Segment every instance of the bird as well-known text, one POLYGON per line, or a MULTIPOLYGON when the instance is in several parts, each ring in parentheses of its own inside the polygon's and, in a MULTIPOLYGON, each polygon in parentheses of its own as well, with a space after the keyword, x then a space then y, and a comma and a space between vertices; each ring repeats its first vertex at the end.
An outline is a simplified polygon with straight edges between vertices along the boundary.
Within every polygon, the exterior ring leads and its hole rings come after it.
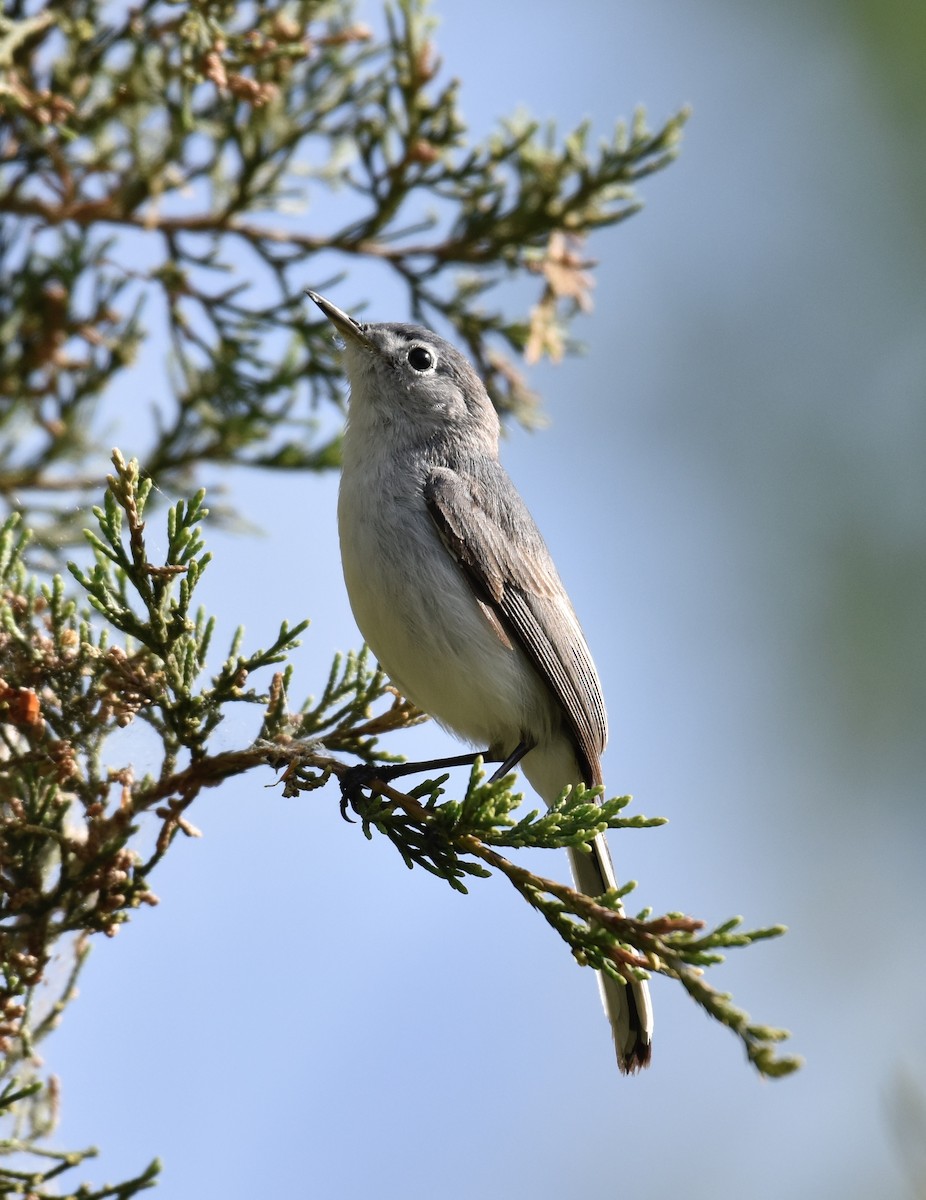
MULTIPOLYGON (((602 786, 601 757, 609 735, 602 689, 584 634, 546 545, 526 505, 499 459, 500 421, 481 378, 465 356, 439 334, 409 323, 361 323, 311 289, 307 293, 339 334, 350 388, 338 504, 338 523, 343 572, 351 607, 361 634, 396 689, 448 731, 483 751, 486 761, 501 762, 495 778, 518 766, 547 806, 556 802, 568 785, 602 786)), ((629 975, 622 981, 596 973, 621 1073, 633 1074, 651 1062, 653 1014, 647 982, 629 975)), ((604 833, 584 847, 567 850, 577 889, 592 898, 618 886, 604 833)))

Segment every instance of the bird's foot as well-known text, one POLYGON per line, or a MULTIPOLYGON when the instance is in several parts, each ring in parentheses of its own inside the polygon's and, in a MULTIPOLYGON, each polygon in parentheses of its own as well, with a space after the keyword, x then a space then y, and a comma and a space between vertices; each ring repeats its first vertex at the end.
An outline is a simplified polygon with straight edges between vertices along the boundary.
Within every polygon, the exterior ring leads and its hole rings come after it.
POLYGON ((358 764, 348 769, 339 779, 341 794, 340 809, 343 820, 353 823, 353 819, 347 814, 348 805, 356 810, 357 803, 362 797, 364 789, 368 789, 376 781, 386 784, 406 772, 407 764, 382 765, 370 764, 358 764))

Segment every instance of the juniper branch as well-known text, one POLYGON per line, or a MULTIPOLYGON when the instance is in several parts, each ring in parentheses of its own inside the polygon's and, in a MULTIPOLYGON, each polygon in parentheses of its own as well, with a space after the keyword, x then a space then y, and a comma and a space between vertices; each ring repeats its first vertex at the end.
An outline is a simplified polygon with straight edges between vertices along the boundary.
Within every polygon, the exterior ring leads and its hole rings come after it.
MULTIPOLYGON (((684 112, 650 132, 641 113, 594 149, 585 124, 561 137, 532 121, 508 121, 480 145, 467 141, 457 82, 444 80, 424 0, 400 0, 379 42, 357 21, 347 0, 319 9, 313 0, 297 0, 287 11, 148 5, 114 16, 80 0, 9 20, 0 89, 15 150, 0 167, 0 272, 9 283, 0 296, 0 395, 11 399, 0 420, 23 433, 0 447, 0 494, 12 506, 39 516, 45 490, 71 489, 80 505, 98 484, 94 415, 103 392, 128 372, 147 335, 141 319, 166 324, 174 358, 174 403, 156 405, 157 432, 143 452, 145 467, 165 490, 189 486, 190 471, 208 462, 322 470, 338 465, 341 437, 324 432, 304 401, 340 406, 340 377, 324 324, 305 319, 300 297, 307 278, 319 286, 317 255, 376 260, 407 286, 411 313, 426 324, 448 324, 479 364, 499 408, 531 421, 537 404, 507 351, 563 352, 566 326, 578 309, 576 256, 561 243, 624 219, 639 208, 634 186, 676 154, 684 112), (351 197, 350 218, 324 231, 291 219, 308 192, 338 187, 351 197), (530 314, 510 316, 492 297, 498 283, 521 275, 537 276, 542 300, 530 314), (443 202, 440 220, 427 212, 436 194, 443 202), (46 53, 52 34, 61 48, 57 57, 46 53)), ((40 524, 39 538, 51 548, 72 542, 80 530, 71 508, 40 524)))
MULTIPOLYGON (((509 816, 522 798, 512 792, 510 778, 486 784, 477 759, 463 802, 438 803, 445 778, 424 781, 419 788, 406 793, 374 778, 370 784, 371 797, 351 797, 368 838, 375 829, 395 843, 408 867, 419 865, 465 893, 464 878, 489 874, 485 867, 499 871, 566 941, 578 961, 626 981, 636 973, 650 971, 676 979, 703 1010, 738 1035, 753 1065, 765 1076, 778 1077, 793 1073, 802 1063, 797 1056, 776 1055, 775 1045, 790 1036, 783 1030, 751 1022, 746 1014, 702 979, 703 968, 723 961, 723 955, 712 951, 747 945, 785 933, 783 925, 739 932, 740 918, 727 921, 698 937, 706 922, 680 914, 628 916, 622 910, 622 901, 634 887, 633 883, 599 897, 589 897, 560 882, 539 875, 501 855, 495 846, 511 842, 549 848, 586 843, 605 828, 650 827, 663 823, 660 818, 628 820, 617 815, 629 801, 624 796, 599 806, 588 803, 583 787, 563 795, 555 815, 572 826, 567 833, 535 812, 514 825, 509 816)), ((288 789, 313 788, 348 771, 347 764, 312 752, 301 754, 295 746, 284 776, 288 789)))

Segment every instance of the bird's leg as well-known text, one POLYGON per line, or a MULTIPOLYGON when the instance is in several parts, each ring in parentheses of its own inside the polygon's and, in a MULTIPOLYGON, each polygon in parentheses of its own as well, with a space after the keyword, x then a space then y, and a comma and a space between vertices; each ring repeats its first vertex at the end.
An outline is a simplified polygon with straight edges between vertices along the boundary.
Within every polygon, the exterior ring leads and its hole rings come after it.
POLYGON ((347 812, 347 806, 352 803, 362 789, 375 780, 387 783, 406 775, 447 768, 472 765, 479 756, 486 762, 500 762, 501 764, 490 778, 490 782, 495 782, 509 773, 534 746, 533 742, 521 741, 511 753, 503 760, 498 752, 492 747, 485 751, 478 751, 456 756, 417 762, 383 765, 360 764, 351 768, 342 775, 339 780, 342 796, 340 808, 343 819, 350 821, 347 812))
MULTIPOLYGON (((501 779, 511 771, 521 760, 528 752, 534 748, 535 743, 522 740, 501 764, 490 778, 490 782, 494 782, 501 779)), ((498 761, 496 758, 488 761, 498 761)))
POLYGON ((345 820, 350 820, 345 809, 365 786, 376 780, 386 783, 405 775, 459 766, 472 765, 478 756, 489 762, 498 762, 501 758, 491 749, 485 751, 477 751, 457 756, 416 762, 384 765, 360 764, 349 769, 340 777, 339 782, 342 794, 341 805, 341 813, 345 820))

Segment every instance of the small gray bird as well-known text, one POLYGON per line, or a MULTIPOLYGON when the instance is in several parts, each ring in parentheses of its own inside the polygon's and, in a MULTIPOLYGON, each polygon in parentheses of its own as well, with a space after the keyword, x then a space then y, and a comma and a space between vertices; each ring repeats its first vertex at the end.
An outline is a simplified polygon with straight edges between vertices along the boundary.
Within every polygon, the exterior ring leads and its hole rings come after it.
MULTIPOLYGON (((499 421, 480 378, 464 357, 436 333, 408 324, 361 324, 311 290, 308 294, 344 339, 344 360, 351 388, 338 507, 339 534, 344 575, 353 612, 363 637, 398 690, 452 733, 485 750, 488 761, 502 761, 499 777, 521 760, 525 776, 547 805, 557 800, 567 784, 601 785, 600 757, 607 741, 607 721, 600 683, 576 615, 537 527, 498 458, 499 421)), ((653 1019, 647 984, 631 979, 624 984, 598 973, 621 1072, 634 1072, 650 1062, 653 1019)), ((617 885, 606 839, 599 834, 588 852, 569 850, 576 887, 594 897, 617 885)))

